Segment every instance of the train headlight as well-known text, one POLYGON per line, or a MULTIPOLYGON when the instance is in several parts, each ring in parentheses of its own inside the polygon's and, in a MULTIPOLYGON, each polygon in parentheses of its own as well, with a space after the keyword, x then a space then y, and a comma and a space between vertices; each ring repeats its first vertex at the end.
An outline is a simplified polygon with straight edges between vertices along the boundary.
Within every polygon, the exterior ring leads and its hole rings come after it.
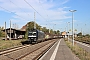
POLYGON ((34 41, 36 41, 36 38, 34 38, 34 41))
POLYGON ((32 37, 31 39, 33 39, 32 37))

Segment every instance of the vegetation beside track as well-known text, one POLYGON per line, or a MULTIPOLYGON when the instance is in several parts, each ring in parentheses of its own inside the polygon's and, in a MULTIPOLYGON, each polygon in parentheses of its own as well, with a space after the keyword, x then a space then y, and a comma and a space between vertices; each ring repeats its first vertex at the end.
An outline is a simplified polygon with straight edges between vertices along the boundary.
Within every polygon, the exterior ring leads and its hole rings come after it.
POLYGON ((81 48, 75 44, 76 45, 72 46, 72 43, 66 40, 66 43, 70 49, 71 49, 74 54, 76 54, 76 56, 80 58, 82 60, 90 60, 90 53, 89 53, 85 50, 81 48))
POLYGON ((90 44, 90 37, 76 37, 75 40, 81 42, 88 44, 90 44))
POLYGON ((81 34, 83 33, 79 33, 79 35, 78 33, 76 38, 75 36, 75 40, 81 42, 88 44, 90 44, 90 35, 89 34, 83 35, 81 34))
POLYGON ((19 40, 0 40, 0 51, 5 49, 17 46, 22 45, 22 43, 20 42, 24 41, 26 41, 21 39, 19 40))

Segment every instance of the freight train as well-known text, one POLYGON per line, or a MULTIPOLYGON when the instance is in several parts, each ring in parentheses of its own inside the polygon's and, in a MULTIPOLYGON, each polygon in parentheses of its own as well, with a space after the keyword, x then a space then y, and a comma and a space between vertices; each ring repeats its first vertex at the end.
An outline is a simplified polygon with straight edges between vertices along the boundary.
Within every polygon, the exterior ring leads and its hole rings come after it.
POLYGON ((29 43, 33 43, 34 42, 35 43, 42 42, 42 41, 54 39, 59 38, 59 36, 54 35, 46 34, 43 32, 36 29, 31 29, 33 30, 28 31, 28 39, 29 43))

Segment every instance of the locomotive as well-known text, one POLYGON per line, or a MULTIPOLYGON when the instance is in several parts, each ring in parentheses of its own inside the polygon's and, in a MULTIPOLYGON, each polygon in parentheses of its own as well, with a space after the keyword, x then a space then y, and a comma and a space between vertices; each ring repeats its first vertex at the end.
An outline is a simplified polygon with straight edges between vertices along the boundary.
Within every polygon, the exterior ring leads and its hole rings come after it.
POLYGON ((30 43, 36 42, 35 43, 41 42, 45 40, 45 33, 36 29, 31 29, 33 30, 28 31, 28 39, 30 43))

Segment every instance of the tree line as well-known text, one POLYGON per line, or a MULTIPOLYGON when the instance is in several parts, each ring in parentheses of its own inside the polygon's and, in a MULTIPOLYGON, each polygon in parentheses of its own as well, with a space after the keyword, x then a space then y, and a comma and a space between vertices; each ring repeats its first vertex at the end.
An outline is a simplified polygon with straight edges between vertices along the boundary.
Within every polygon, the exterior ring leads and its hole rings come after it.
MULTIPOLYGON (((60 34, 60 31, 58 30, 56 31, 52 29, 49 29, 45 27, 40 26, 39 24, 35 23, 36 25, 36 29, 37 29, 44 32, 44 33, 49 34, 55 35, 60 34), (50 31, 50 32, 49 33, 49 31, 50 31)), ((32 29, 34 29, 34 21, 30 21, 32 22, 28 22, 26 25, 27 29, 26 27, 26 32, 25 36, 29 35, 28 34, 28 31, 32 29)))

